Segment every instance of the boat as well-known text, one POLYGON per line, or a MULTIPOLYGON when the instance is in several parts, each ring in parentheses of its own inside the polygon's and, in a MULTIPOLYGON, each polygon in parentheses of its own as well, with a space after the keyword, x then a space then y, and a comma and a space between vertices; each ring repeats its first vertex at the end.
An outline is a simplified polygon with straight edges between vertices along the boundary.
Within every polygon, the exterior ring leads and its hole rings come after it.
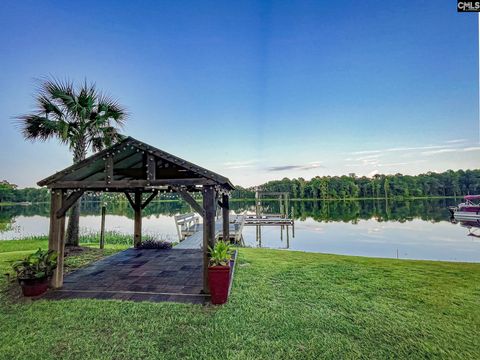
POLYGON ((459 204, 454 207, 449 207, 452 216, 457 220, 473 220, 480 219, 480 195, 465 195, 464 198, 464 202, 459 204))
POLYGON ((464 211, 469 212, 479 212, 480 210, 480 195, 467 195, 463 197, 465 201, 457 206, 458 210, 464 212, 464 211))

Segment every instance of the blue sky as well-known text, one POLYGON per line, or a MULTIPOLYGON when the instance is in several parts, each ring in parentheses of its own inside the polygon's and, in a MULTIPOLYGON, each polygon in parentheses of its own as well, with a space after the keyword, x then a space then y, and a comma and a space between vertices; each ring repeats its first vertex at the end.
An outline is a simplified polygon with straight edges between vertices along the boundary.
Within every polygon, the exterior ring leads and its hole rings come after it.
POLYGON ((44 144, 24 142, 11 118, 32 110, 35 78, 50 75, 81 81, 86 77, 123 103, 131 114, 125 133, 229 177, 237 185, 254 185, 272 179, 325 175, 391 173, 415 174, 428 171, 477 167, 480 148, 478 137, 478 39, 477 14, 458 14, 454 0, 389 2, 381 1, 151 1, 133 2, 105 1, 0 1, 0 118, 4 121, 0 138, 0 177, 26 187, 71 163, 71 154, 54 140, 44 144))

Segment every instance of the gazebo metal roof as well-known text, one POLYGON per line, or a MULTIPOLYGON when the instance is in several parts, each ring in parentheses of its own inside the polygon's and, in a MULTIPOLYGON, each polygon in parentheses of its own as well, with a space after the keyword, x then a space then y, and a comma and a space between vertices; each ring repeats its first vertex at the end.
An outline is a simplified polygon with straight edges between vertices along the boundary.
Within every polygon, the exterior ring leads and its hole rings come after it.
POLYGON ((50 188, 65 189, 78 189, 96 191, 125 191, 157 189, 161 191, 170 190, 174 187, 183 186, 195 191, 195 187, 205 185, 214 185, 226 191, 230 191, 234 188, 229 179, 214 172, 192 163, 131 137, 127 137, 122 141, 82 161, 56 173, 38 182, 38 186, 46 186, 50 188))

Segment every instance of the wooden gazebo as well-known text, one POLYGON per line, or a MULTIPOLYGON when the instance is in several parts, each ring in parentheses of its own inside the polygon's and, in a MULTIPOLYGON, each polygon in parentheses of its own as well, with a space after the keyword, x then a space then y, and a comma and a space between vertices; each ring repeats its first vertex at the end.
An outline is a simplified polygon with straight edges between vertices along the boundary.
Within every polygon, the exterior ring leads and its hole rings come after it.
POLYGON ((203 243, 204 291, 208 293, 207 278, 208 256, 208 246, 213 246, 215 241, 215 216, 217 204, 222 207, 223 227, 223 239, 229 239, 229 193, 235 188, 227 178, 128 136, 122 141, 104 150, 45 179, 38 182, 38 186, 47 186, 51 191, 51 199, 49 247, 59 253, 58 265, 51 282, 52 287, 59 288, 63 285, 63 269, 65 221, 65 215, 68 210, 86 191, 99 192, 123 192, 134 210, 134 246, 138 247, 142 240, 142 211, 160 192, 175 192, 191 205, 191 207, 203 217, 203 243), (201 192, 203 196, 203 207, 191 196, 191 192, 201 192))

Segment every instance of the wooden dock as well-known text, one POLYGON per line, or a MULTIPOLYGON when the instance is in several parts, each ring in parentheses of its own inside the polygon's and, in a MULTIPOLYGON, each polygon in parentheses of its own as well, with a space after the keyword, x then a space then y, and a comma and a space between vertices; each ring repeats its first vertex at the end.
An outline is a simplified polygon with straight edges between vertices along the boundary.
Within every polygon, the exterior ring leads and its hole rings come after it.
MULTIPOLYGON (((175 245, 175 249, 201 249, 203 245, 203 224, 199 222, 198 215, 196 219, 194 214, 187 214, 175 217, 180 243, 175 245)), ((240 245, 243 241, 242 233, 245 222, 245 215, 230 215, 230 241, 240 245)), ((220 218, 215 221, 215 239, 221 239, 223 234, 222 219, 220 218)))
POLYGON ((257 225, 268 226, 294 226, 294 219, 288 218, 281 214, 263 214, 261 215, 245 215, 245 226, 253 226, 257 225))
MULTIPOLYGON (((283 240, 283 231, 286 227, 287 240, 289 237, 289 227, 292 226, 292 236, 295 237, 295 226, 293 217, 289 218, 287 213, 273 214, 263 214, 257 211, 257 214, 252 214, 230 215, 230 225, 229 227, 230 241, 235 244, 243 245, 243 236, 242 234, 244 226, 257 226, 257 242, 261 242, 261 226, 279 226, 281 230, 280 236, 283 240)), ((180 249, 201 249, 203 245, 203 225, 200 221, 200 215, 193 213, 189 213, 175 216, 175 220, 179 241, 175 248, 180 249)), ((223 229, 222 218, 220 217, 215 220, 215 239, 221 239, 223 234, 223 229)))

